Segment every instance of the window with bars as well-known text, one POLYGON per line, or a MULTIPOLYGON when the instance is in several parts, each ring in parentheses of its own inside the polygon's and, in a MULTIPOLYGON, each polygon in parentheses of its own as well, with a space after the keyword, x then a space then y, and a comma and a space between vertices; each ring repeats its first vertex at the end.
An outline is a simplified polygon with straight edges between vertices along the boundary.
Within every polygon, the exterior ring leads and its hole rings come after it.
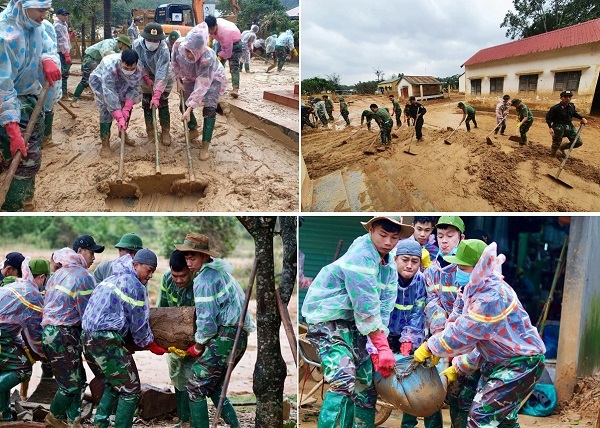
POLYGON ((471 82, 471 95, 481 95, 481 79, 472 79, 471 82))
POLYGON ((555 72, 554 85, 554 91, 557 92, 568 91, 577 92, 581 76, 581 70, 577 71, 561 72, 555 72))
POLYGON ((498 77, 494 78, 490 78, 490 94, 499 94, 503 93, 503 82, 504 78, 502 77, 498 77))
POLYGON ((522 94, 532 93, 534 94, 537 90, 537 85, 538 77, 537 73, 532 75, 521 75, 519 78, 519 93, 522 94))

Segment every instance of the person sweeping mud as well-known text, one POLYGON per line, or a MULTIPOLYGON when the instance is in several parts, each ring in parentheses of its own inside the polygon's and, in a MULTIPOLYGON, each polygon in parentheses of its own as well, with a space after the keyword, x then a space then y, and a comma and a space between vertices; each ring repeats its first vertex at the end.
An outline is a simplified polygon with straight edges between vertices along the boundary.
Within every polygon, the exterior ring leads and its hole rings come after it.
POLYGON ((328 116, 328 120, 332 121, 332 123, 335 119, 333 115, 334 108, 334 104, 332 99, 330 99, 328 95, 323 95, 324 102, 325 104, 325 108, 328 116))
POLYGON ((519 121, 517 124, 517 129, 520 133, 521 139, 520 145, 526 145, 527 141, 527 134, 534 120, 533 115, 528 107, 519 99, 516 98, 511 101, 510 105, 514 106, 517 112, 519 121))
POLYGON ((415 361, 422 362, 431 357, 455 357, 451 366, 442 373, 450 383, 480 368, 481 376, 477 388, 477 398, 473 400, 468 413, 468 427, 497 426, 518 426, 518 412, 521 402, 526 399, 543 372, 545 346, 513 289, 502 279, 501 266, 505 261, 505 256, 497 253, 497 243, 491 243, 488 247, 482 240, 463 240, 459 245, 455 256, 444 256, 445 262, 455 264, 468 282, 461 287, 454 310, 444 329, 431 337, 418 348, 414 355, 415 361))
MULTIPOLYGON (((85 372, 82 359, 83 345, 81 341, 81 320, 95 285, 95 281, 88 271, 88 263, 82 254, 77 254, 72 248, 64 248, 53 253, 53 260, 62 266, 51 278, 46 285, 44 301, 42 345, 45 353, 52 366, 52 371, 58 385, 58 389, 55 395, 45 420, 50 426, 60 428, 65 427, 63 419, 67 419, 69 427, 81 428, 81 398, 85 383, 85 372)), ((105 247, 93 244, 84 250, 102 252, 105 247)))
POLYGON ((149 325, 149 306, 146 285, 156 269, 157 261, 156 255, 147 248, 139 251, 133 259, 128 254, 116 260, 113 264, 114 274, 101 283, 97 285, 89 301, 82 320, 84 352, 85 358, 95 376, 105 384, 105 389, 95 414, 94 425, 100 428, 108 428, 110 424, 110 414, 115 414, 114 425, 118 427, 131 427, 141 389, 138 371, 132 353, 125 348, 124 337, 130 334, 133 341, 137 346, 148 350, 157 355, 166 354, 166 350, 157 345, 149 325))
MULTIPOLYGON (((240 81, 240 57, 242 54, 242 37, 239 28, 233 23, 222 18, 216 18, 210 15, 205 18, 205 22, 208 27, 208 31, 212 38, 219 43, 219 49, 217 53, 219 61, 223 64, 227 59, 229 62, 229 69, 231 74, 232 88, 230 95, 234 98, 238 97, 240 81)), ((204 43, 207 44, 208 40, 204 43)))
POLYGON ((477 124, 475 116, 477 111, 471 106, 463 102, 459 102, 457 107, 463 111, 463 116, 459 125, 460 126, 464 121, 468 133, 470 130, 470 122, 472 121, 476 130, 477 128, 477 124))
POLYGON ((149 143, 154 141, 154 126, 152 108, 157 108, 161 129, 160 140, 163 145, 171 146, 170 125, 170 118, 168 98, 174 84, 174 80, 170 65, 170 53, 166 42, 163 42, 166 38, 161 25, 156 23, 149 23, 140 34, 140 37, 135 40, 132 48, 138 55, 138 65, 142 72, 142 106, 148 139, 149 143))
POLYGON ((252 25, 250 30, 246 30, 241 33, 242 53, 240 59, 240 72, 243 64, 245 72, 250 73, 250 66, 251 56, 253 52, 253 46, 256 39, 256 35, 259 30, 259 25, 252 25))
POLYGON ((316 113, 318 118, 321 120, 322 124, 326 126, 328 123, 326 109, 325 102, 319 98, 313 98, 311 101, 314 106, 314 109, 316 113))
POLYGON ((497 126, 494 131, 495 139, 500 130, 501 135, 505 136, 506 124, 506 120, 509 113, 509 109, 512 103, 509 102, 510 96, 506 94, 499 100, 496 106, 495 110, 496 120, 497 126))
POLYGON ((294 45, 294 32, 291 28, 279 34, 277 38, 274 56, 274 63, 266 69, 267 74, 273 67, 277 66, 277 72, 281 72, 282 69, 291 51, 294 56, 298 56, 298 53, 294 45))
POLYGON ((40 356, 44 357, 41 343, 42 327, 41 329, 43 298, 40 291, 48 274, 38 272, 34 274, 29 267, 30 257, 26 257, 21 266, 23 277, 12 283, 0 288, 0 422, 9 422, 13 420, 10 404, 11 389, 21 383, 29 380, 31 376, 33 360, 22 339, 23 333, 32 350, 40 356))
POLYGON ((413 119, 413 124, 415 127, 415 135, 418 142, 421 142, 423 139, 422 132, 422 128, 424 123, 424 119, 423 117, 426 112, 426 108, 420 103, 416 101, 416 96, 409 96, 408 117, 413 119))
POLYGON ((361 126, 363 125, 363 121, 366 119, 367 128, 370 132, 371 126, 371 122, 374 116, 374 113, 370 110, 364 110, 361 115, 361 126))
POLYGON ((57 38, 57 48, 61 64, 62 88, 62 97, 65 98, 68 96, 67 89, 67 81, 69 76, 69 72, 72 62, 70 55, 71 46, 67 23, 70 14, 65 8, 60 8, 56 13, 56 14, 53 18, 55 31, 57 38))
POLYGON ((368 233, 355 239, 346 253, 336 261, 322 268, 311 284, 302 307, 302 315, 308 323, 307 338, 318 351, 325 380, 330 386, 324 398, 319 415, 318 428, 335 427, 339 423, 342 428, 369 428, 374 426, 377 395, 373 381, 373 372, 378 371, 385 377, 390 376, 395 360, 387 338, 389 320, 397 295, 398 272, 394 260, 396 245, 400 239, 409 237, 413 232, 413 227, 403 224, 399 217, 376 217, 362 224, 368 233), (368 338, 377 350, 377 354, 370 355, 367 350, 368 338))
MULTIPOLYGON (((206 398, 210 397, 214 404, 218 405, 227 369, 229 356, 232 352, 238 324, 245 300, 244 290, 232 275, 233 267, 229 262, 219 258, 219 254, 211 249, 210 238, 201 234, 187 234, 182 245, 175 245, 175 248, 183 252, 189 269, 195 274, 193 289, 196 309, 196 324, 195 343, 187 351, 195 360, 192 366, 192 373, 187 384, 192 428, 209 428, 209 416, 206 398)), ((234 357, 235 365, 241 359, 246 349, 248 334, 256 330, 255 322, 249 312, 245 314, 244 325, 234 357)), ((226 399, 223 404, 221 416, 230 427, 239 428, 240 425, 233 405, 226 399)))
MULTIPOLYGON (((571 101, 573 95, 571 91, 564 91, 560 94, 561 102, 551 107, 546 115, 546 122, 549 128, 549 132, 552 137, 552 142, 551 155, 554 157, 559 149, 565 156, 565 150, 568 150, 570 146, 573 142, 577 133, 577 130, 572 123, 573 118, 581 119, 579 123, 586 124, 587 120, 578 113, 574 105, 571 101), (569 143, 561 143, 564 137, 568 138, 569 143)), ((575 142, 574 148, 580 147, 583 143, 580 137, 576 144, 575 142)))
MULTIPOLYGON (((102 143, 102 153, 110 153, 110 130, 113 118, 117 123, 119 132, 126 131, 133 106, 141 100, 140 84, 142 79, 142 73, 138 67, 138 55, 133 49, 127 49, 120 54, 112 54, 104 58, 90 76, 90 85, 94 93, 100 116, 100 136, 102 143)), ((129 145, 135 145, 126 134, 125 142, 129 145)))
POLYGON ((393 106, 392 116, 395 116, 396 120, 396 127, 399 128, 402 126, 402 121, 401 117, 402 113, 402 109, 400 104, 395 98, 393 94, 391 94, 388 99, 392 102, 393 106))
POLYGON ((139 37, 140 33, 139 29, 138 28, 138 24, 140 24, 143 22, 143 18, 140 16, 134 18, 127 30, 127 34, 130 40, 131 44, 133 44, 135 40, 139 37))
MULTIPOLYGON (((65 96, 66 88, 63 94, 63 87, 56 84, 56 85, 50 87, 46 97, 43 109, 44 111, 44 129, 41 144, 42 148, 51 143, 52 141, 52 137, 54 113, 54 109, 57 102, 65 96)), ((47 20, 43 20, 42 25, 43 29, 50 38, 55 46, 52 48, 53 52, 57 47, 57 33, 54 26, 47 20)), ((64 63, 61 58, 61 74, 63 72, 64 63)), ((65 84, 64 75, 63 73, 63 84, 65 84)))
POLYGON ((391 143, 391 132, 393 125, 393 121, 387 110, 384 107, 380 108, 374 103, 370 105, 370 110, 374 113, 373 117, 375 121, 378 125, 380 129, 380 134, 383 147, 391 143))
POLYGON ((343 117, 345 121, 347 126, 349 126, 350 125, 349 114, 348 106, 343 97, 340 97, 340 113, 342 117, 343 117))
POLYGON ((115 53, 119 53, 128 48, 131 48, 131 41, 127 36, 122 35, 114 39, 106 39, 87 48, 84 53, 81 69, 82 77, 80 82, 75 89, 71 103, 70 102, 71 107, 78 107, 78 100, 86 87, 90 87, 89 79, 91 74, 100 63, 104 57, 115 53))
POLYGON ((187 108, 183 114, 183 119, 188 122, 191 138, 198 135, 196 120, 193 114, 193 109, 203 104, 203 116, 204 120, 202 134, 202 145, 199 158, 204 161, 209 159, 209 148, 216 120, 216 109, 219 97, 226 91, 226 78, 224 69, 213 50, 208 47, 209 30, 207 24, 203 22, 195 27, 183 38, 178 39, 173 46, 172 63, 175 78, 182 82, 185 104, 187 108))

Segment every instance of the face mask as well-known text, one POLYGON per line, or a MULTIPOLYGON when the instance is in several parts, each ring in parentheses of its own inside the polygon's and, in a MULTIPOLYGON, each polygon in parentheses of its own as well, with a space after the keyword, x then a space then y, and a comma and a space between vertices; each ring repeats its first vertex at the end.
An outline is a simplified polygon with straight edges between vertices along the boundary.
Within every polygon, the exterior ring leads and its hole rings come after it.
POLYGON ((27 10, 28 9, 24 9, 24 12, 27 19, 25 26, 29 29, 33 29, 39 27, 41 24, 28 17, 27 10))
POLYGON ((134 74, 136 70, 128 70, 122 69, 123 74, 127 76, 130 76, 134 74))
POLYGON ((456 273, 455 279, 458 285, 462 287, 463 287, 469 282, 471 274, 457 268, 456 273))
POLYGON ((160 42, 153 42, 145 41, 146 48, 150 51, 154 51, 157 50, 160 44, 160 42))

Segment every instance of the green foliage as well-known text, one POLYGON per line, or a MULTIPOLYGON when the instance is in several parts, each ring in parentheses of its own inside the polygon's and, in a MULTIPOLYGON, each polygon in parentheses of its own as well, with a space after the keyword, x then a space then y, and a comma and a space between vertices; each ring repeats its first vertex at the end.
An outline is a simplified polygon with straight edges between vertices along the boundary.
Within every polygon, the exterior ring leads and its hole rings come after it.
POLYGON ((374 94, 377 91, 378 83, 377 81, 361 82, 360 80, 355 86, 358 95, 359 94, 366 95, 370 95, 374 94))
POLYGON ((0 3, 0 11, 2 11, 8 6, 9 0, 1 0, 0 3))
POLYGON ((324 92, 333 91, 336 89, 335 85, 332 81, 317 77, 306 79, 301 81, 302 92, 305 94, 314 94, 324 92))
POLYGON ((281 12, 279 20, 283 15, 289 22, 289 19, 285 13, 285 9, 279 0, 239 0, 238 3, 241 9, 239 13, 237 25, 242 31, 250 28, 252 24, 262 25, 263 18, 267 15, 281 12))
MULTIPOLYGON (((263 16, 260 22, 260 29, 258 35, 261 38, 266 39, 272 32, 276 32, 278 34, 292 27, 291 26, 292 22, 284 11, 272 11, 263 16)), ((297 41, 297 36, 295 32, 295 41, 297 41)), ((297 33, 297 28, 295 30, 297 33)))
POLYGON ((191 233, 201 233, 210 237, 216 251, 220 252, 222 257, 228 256, 234 249, 240 236, 242 228, 237 221, 235 217, 228 217, 209 216, 205 217, 164 217, 160 218, 160 252, 164 257, 169 257, 174 248, 174 244, 178 244, 183 242, 186 234, 191 233))
POLYGON ((436 77, 437 80, 441 82, 445 82, 444 89, 449 85, 450 85, 452 89, 458 89, 459 85, 459 74, 455 74, 455 75, 450 76, 442 78, 443 77, 436 77))
POLYGON ((507 12, 500 26, 502 28, 507 28, 506 35, 512 39, 528 37, 566 27, 600 17, 600 6, 596 0, 513 0, 513 5, 516 12, 511 11, 507 12))

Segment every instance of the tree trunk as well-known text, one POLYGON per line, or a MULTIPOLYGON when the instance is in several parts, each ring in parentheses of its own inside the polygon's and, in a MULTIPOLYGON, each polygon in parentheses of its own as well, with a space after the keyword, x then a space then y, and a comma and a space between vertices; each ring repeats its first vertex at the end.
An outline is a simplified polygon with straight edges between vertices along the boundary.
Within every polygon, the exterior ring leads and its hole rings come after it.
POLYGON ((81 35, 82 39, 81 50, 81 57, 82 59, 86 48, 85 27, 85 26, 82 22, 81 29, 81 35))
POLYGON ((91 20, 91 45, 94 45, 96 42, 96 26, 97 24, 96 20, 95 11, 92 15, 91 20))
POLYGON ((108 39, 112 38, 111 23, 112 1, 110 0, 105 0, 103 1, 104 7, 104 39, 108 39))
POLYGON ((283 424, 283 390, 284 382, 287 372, 286 365, 281 354, 281 347, 279 339, 280 319, 276 302, 274 272, 273 241, 273 234, 276 221, 276 217, 240 217, 238 219, 255 240, 255 256, 259 262, 256 278, 257 324, 257 360, 253 376, 253 390, 257 400, 255 427, 281 428, 283 424))
POLYGON ((297 218, 293 216, 279 217, 281 229, 281 236, 283 244, 283 266, 281 278, 279 285, 279 293, 282 301, 287 305, 290 300, 296 280, 297 270, 297 255, 296 228, 297 218))

